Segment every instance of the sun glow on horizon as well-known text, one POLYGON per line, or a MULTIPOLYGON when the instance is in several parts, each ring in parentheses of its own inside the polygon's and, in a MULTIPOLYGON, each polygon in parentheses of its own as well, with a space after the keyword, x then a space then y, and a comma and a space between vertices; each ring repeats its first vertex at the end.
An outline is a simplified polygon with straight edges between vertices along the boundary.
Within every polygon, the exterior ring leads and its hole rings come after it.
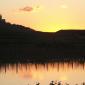
POLYGON ((33 28, 34 30, 46 32, 55 32, 62 29, 85 29, 85 11, 84 13, 85 5, 85 0, 74 0, 76 1, 72 0, 53 0, 55 1, 51 0, 50 1, 48 0, 28 0, 30 1, 24 0, 25 1, 17 0, 19 1, 15 0, 12 3, 11 0, 9 0, 9 4, 7 1, 8 0, 1 0, 0 3, 0 9, 1 13, 6 19, 8 21, 12 23, 23 25, 27 27, 33 28))

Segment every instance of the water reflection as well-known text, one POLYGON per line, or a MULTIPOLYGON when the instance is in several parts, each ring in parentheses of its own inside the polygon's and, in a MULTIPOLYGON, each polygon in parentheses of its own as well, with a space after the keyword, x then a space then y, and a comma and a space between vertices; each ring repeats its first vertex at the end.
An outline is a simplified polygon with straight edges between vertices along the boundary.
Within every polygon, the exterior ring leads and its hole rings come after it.
MULTIPOLYGON (((53 80, 61 81, 65 83, 66 82, 68 82, 73 85, 73 84, 77 82, 80 83, 84 81, 85 77, 84 74, 85 76, 85 64, 83 61, 82 63, 78 62, 53 62, 55 63, 51 62, 53 63, 35 63, 37 64, 33 63, 24 63, 8 64, 0 64, 0 79, 2 78, 1 76, 2 74, 7 75, 5 74, 9 75, 7 76, 8 78, 10 74, 12 78, 13 77, 14 77, 16 74, 17 76, 18 77, 14 79, 17 81, 17 79, 20 79, 20 81, 24 82, 24 80, 29 80, 29 83, 33 84, 32 85, 35 83, 33 82, 39 81, 40 83, 40 85, 49 85, 49 82, 53 80), (15 75, 13 76, 11 75, 15 75)), ((19 81, 18 84, 15 85, 19 85, 19 81)), ((8 84, 4 84, 2 85, 6 85, 8 84)), ((22 85, 21 83, 20 85, 22 85)))
POLYGON ((56 71, 62 71, 75 70, 73 69, 79 70, 80 69, 85 70, 85 62, 80 63, 78 62, 53 62, 55 63, 51 62, 49 63, 21 63, 7 64, 0 64, 0 72, 4 72, 3 71, 6 73, 8 71, 16 71, 14 72, 19 73, 21 71, 27 71, 36 70, 36 71, 40 70, 44 71, 42 70, 47 71, 51 71, 52 69, 52 71, 56 69, 56 71))

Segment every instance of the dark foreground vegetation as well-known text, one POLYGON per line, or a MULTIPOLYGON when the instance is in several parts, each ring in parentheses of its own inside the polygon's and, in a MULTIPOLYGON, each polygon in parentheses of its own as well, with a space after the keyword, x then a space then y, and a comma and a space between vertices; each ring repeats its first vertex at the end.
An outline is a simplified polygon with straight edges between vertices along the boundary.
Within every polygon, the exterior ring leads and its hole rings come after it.
POLYGON ((33 30, 30 28, 25 27, 20 25, 13 24, 6 22, 3 18, 2 20, 2 16, 0 16, 0 60, 11 60, 9 59, 18 60, 28 60, 32 59, 37 60, 43 60, 41 61, 48 60, 53 60, 51 59, 60 60, 71 60, 75 59, 73 60, 78 60, 80 59, 85 60, 85 30, 61 30, 57 32, 53 33, 40 32, 33 30), (44 57, 45 56, 47 57, 44 57))
MULTIPOLYGON (((51 81, 49 85, 72 85, 68 83, 64 83, 64 84, 60 81, 51 81)), ((85 85, 85 82, 84 82, 80 84, 77 84, 77 83, 73 85, 85 85)), ((34 84, 36 85, 40 85, 39 81, 38 83, 34 84)), ((28 85, 30 85, 29 83, 28 85)))

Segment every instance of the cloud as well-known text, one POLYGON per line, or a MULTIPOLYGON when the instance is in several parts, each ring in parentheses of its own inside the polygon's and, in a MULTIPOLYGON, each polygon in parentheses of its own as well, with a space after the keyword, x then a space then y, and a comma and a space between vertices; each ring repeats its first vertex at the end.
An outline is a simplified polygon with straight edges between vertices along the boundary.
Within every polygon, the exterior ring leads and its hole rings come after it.
POLYGON ((37 13, 42 11, 43 10, 43 6, 37 5, 35 6, 30 7, 32 6, 26 6, 19 9, 18 8, 18 13, 22 12, 27 13, 37 13))
POLYGON ((26 6, 26 7, 19 9, 22 11, 30 12, 33 11, 33 7, 26 6))

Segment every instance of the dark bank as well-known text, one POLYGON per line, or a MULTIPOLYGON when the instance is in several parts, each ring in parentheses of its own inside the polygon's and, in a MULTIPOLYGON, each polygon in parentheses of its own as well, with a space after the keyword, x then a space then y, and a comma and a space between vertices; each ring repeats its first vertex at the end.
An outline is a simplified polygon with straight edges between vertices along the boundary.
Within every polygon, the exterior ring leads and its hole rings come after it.
POLYGON ((77 60, 82 59, 80 60, 85 60, 85 30, 61 30, 57 32, 52 33, 42 32, 36 31, 30 28, 25 27, 21 25, 12 24, 8 22, 6 22, 4 18, 3 20, 1 14, 0 16, 0 59, 3 60, 8 60, 12 59, 19 60, 43 60, 41 61, 50 60, 77 60))

